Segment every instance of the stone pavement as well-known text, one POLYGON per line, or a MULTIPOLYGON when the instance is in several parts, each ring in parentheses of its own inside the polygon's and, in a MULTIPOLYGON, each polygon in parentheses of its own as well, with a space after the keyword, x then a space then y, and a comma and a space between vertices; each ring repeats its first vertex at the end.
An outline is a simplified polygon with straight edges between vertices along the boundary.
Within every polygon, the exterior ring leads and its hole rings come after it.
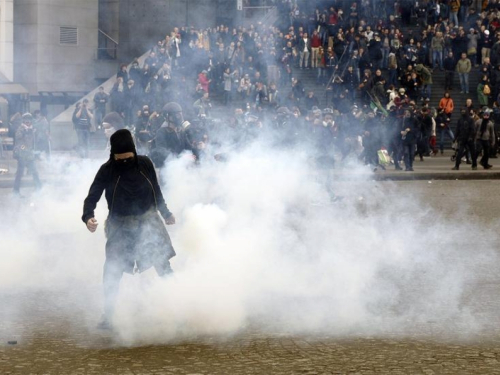
MULTIPOLYGON (((291 334, 253 327, 244 327, 233 337, 185 337, 176 341, 153 345, 147 343, 133 347, 124 346, 112 333, 94 329, 100 314, 90 307, 99 296, 99 288, 79 288, 73 284, 70 291, 61 286, 61 290, 39 292, 35 290, 11 291, 0 290, 0 374, 232 374, 476 374, 500 374, 500 278, 497 271, 500 264, 498 260, 484 265, 485 269, 464 293, 463 300, 475 315, 485 317, 484 326, 469 337, 466 326, 450 330, 440 321, 409 321, 406 327, 385 330, 378 335, 357 333, 337 335, 333 332, 312 332, 301 334, 291 334), (76 289, 79 298, 67 307, 68 296, 75 294, 76 289), (18 344, 8 345, 9 340, 16 340, 18 344), (12 306, 17 306, 16 313, 12 312, 12 306)), ((447 181, 396 182, 396 186, 415 196, 428 201, 431 206, 439 208, 443 220, 455 219, 457 197, 469 208, 466 218, 479 224, 485 233, 496 230, 500 201, 497 197, 500 186, 500 181, 447 181)), ((461 256, 468 251, 476 251, 473 246, 497 245, 478 242, 483 234, 476 232, 471 235, 471 243, 463 245, 461 256)))
POLYGON ((64 298, 45 294, 25 296, 16 295, 16 300, 26 297, 23 307, 29 316, 8 317, 0 325, 0 373, 4 375, 11 374, 118 374, 232 374, 415 374, 500 374, 500 333, 497 325, 492 324, 492 329, 478 342, 457 341, 441 336, 438 329, 432 327, 437 322, 431 322, 404 336, 397 332, 386 332, 380 338, 367 336, 337 337, 323 333, 304 335, 266 334, 250 329, 244 330, 234 337, 224 338, 201 337, 168 344, 127 347, 117 345, 112 333, 90 329, 84 325, 85 317, 76 313, 72 319, 56 309, 64 298), (15 345, 9 345, 4 341, 15 339, 4 335, 15 331, 24 332, 15 345), (42 301, 51 301, 51 307, 42 301))

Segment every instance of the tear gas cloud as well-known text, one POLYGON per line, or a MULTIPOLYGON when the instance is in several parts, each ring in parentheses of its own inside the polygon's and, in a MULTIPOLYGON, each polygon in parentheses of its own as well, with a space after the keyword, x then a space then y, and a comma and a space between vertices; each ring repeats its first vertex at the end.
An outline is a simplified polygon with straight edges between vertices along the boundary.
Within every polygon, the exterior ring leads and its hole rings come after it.
MULTIPOLYGON (((223 163, 207 161, 200 166, 193 166, 189 155, 170 161, 162 172, 165 181, 164 194, 171 210, 177 216, 177 225, 168 228, 178 256, 171 260, 175 275, 165 280, 159 279, 153 269, 139 275, 124 275, 115 320, 119 342, 125 345, 160 343, 206 336, 225 338, 249 329, 271 334, 305 334, 326 333, 342 337, 361 335, 411 334, 421 322, 438 321, 443 333, 456 333, 457 329, 467 335, 479 332, 484 322, 473 317, 473 308, 465 303, 463 296, 465 286, 474 279, 479 265, 494 260, 494 252, 487 248, 466 253, 461 243, 470 243, 469 234, 475 230, 470 223, 451 221, 413 197, 406 196, 391 183, 377 183, 365 177, 349 181, 333 181, 322 172, 312 170, 306 153, 273 149, 257 142, 223 163), (335 204, 329 204, 328 184, 345 199, 335 204)), ((91 326, 101 314, 100 289, 105 240, 102 227, 107 213, 103 197, 95 214, 101 227, 91 236, 80 219, 82 203, 99 165, 96 161, 71 161, 55 158, 50 166, 61 178, 33 198, 34 206, 9 200, 2 212, 9 221, 3 223, 2 258, 0 265, 0 290, 5 294, 17 294, 27 291, 72 291, 65 298, 68 304, 80 306, 91 326), (88 301, 89 289, 94 298, 88 301)), ((366 170, 352 162, 352 175, 366 170)))

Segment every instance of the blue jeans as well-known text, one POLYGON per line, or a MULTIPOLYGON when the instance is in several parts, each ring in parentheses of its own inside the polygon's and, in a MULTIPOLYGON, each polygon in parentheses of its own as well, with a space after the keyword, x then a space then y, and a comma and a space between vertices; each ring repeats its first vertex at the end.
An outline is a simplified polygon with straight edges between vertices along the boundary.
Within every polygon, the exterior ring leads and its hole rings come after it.
POLYGON ((431 85, 429 84, 424 84, 422 87, 421 94, 424 99, 432 97, 431 96, 431 85))
POLYGON ((459 12, 460 14, 460 18, 462 21, 463 22, 467 21, 469 12, 469 6, 464 4, 461 4, 459 12))
POLYGON ((452 142, 454 139, 454 135, 452 131, 449 127, 447 127, 441 128, 440 126, 438 130, 439 134, 439 148, 442 153, 444 149, 444 140, 445 134, 449 137, 452 142))
POLYGON ((398 72, 397 69, 389 69, 389 75, 388 84, 391 85, 397 86, 398 84, 397 76, 398 72))
POLYGON ((458 12, 450 12, 450 16, 449 18, 452 23, 456 26, 458 26, 458 12))
POLYGON ((441 51, 435 50, 433 50, 433 60, 432 62, 433 70, 436 66, 436 59, 440 69, 443 69, 443 54, 441 49, 441 51))
POLYGON ((409 143, 403 142, 403 149, 404 157, 405 167, 407 170, 411 168, 413 168, 413 161, 415 153, 416 143, 414 142, 409 143))
POLYGON ((76 129, 77 136, 78 140, 78 151, 81 158, 88 158, 89 151, 90 135, 90 131, 86 129, 76 129))
POLYGON ((468 79, 469 73, 459 73, 460 83, 461 87, 461 91, 468 93, 469 91, 469 83, 468 79))

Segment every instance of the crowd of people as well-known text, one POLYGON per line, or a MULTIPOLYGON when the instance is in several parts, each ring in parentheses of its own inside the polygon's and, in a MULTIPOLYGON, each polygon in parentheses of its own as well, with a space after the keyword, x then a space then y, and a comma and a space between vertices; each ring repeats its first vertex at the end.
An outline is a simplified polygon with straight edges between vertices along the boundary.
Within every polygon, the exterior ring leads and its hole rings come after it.
POLYGON ((446 137, 456 143, 456 169, 464 156, 475 170, 477 155, 482 155, 480 166, 491 169, 488 158, 496 155, 496 124, 500 122, 499 98, 500 92, 500 2, 467 0, 354 0, 305 1, 275 0, 278 18, 272 25, 259 22, 246 26, 219 25, 213 28, 176 27, 164 38, 153 45, 144 61, 121 65, 113 88, 108 93, 101 87, 93 98, 77 104, 73 117, 81 157, 88 157, 90 132, 102 132, 109 137, 115 130, 126 127, 133 131, 140 153, 150 155, 159 167, 169 155, 191 150, 198 161, 211 149, 236 147, 263 134, 272 134, 279 144, 309 144, 317 161, 328 166, 352 156, 376 167, 380 165, 377 151, 387 148, 396 169, 413 170, 413 160, 443 154, 446 137), (444 94, 439 101, 431 101, 433 83, 437 73, 444 77, 444 94), (305 89, 296 71, 314 78, 321 93, 305 89), (469 76, 479 75, 478 87, 471 87, 469 76), (453 93, 459 91, 463 102, 455 102, 453 93), (171 113, 180 113, 182 121, 172 120, 171 113), (326 105, 317 97, 329 93, 326 105))

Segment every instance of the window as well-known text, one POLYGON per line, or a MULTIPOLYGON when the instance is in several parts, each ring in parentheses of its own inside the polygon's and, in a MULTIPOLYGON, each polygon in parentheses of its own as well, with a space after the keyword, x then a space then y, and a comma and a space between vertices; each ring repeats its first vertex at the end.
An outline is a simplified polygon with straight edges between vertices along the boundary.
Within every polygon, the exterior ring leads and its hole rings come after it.
POLYGON ((60 32, 59 36, 60 40, 60 45, 77 45, 78 43, 78 29, 75 27, 69 27, 61 26, 60 28, 60 32))

